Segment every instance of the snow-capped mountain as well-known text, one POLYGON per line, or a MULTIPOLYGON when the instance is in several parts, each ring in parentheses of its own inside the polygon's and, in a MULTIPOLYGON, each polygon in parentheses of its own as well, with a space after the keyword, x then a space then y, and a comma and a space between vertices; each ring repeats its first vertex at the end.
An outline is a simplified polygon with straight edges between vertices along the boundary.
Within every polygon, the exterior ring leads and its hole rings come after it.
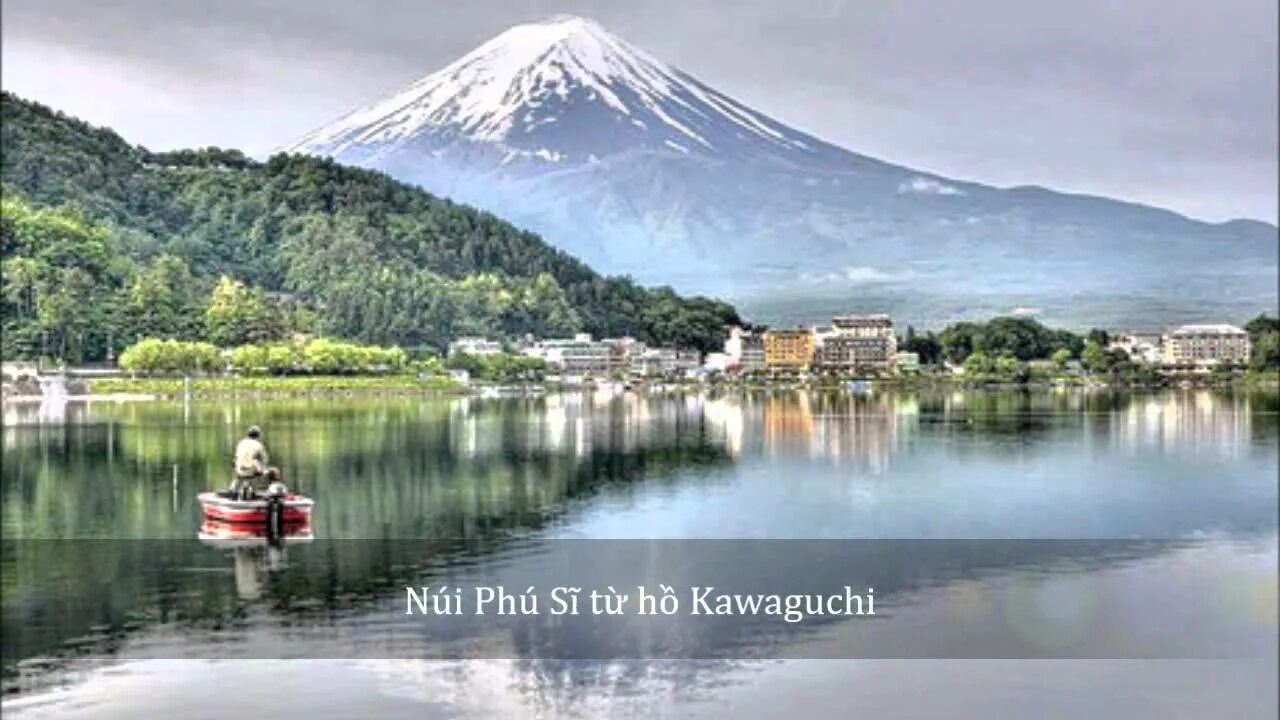
POLYGON ((885 163, 821 141, 749 108, 625 41, 588 19, 560 16, 510 28, 451 64, 401 90, 313 132, 288 149, 379 169, 529 227, 603 271, 753 301, 776 317, 814 313, 813 302, 854 308, 871 303, 929 320, 1022 307, 1044 308, 1053 319, 1098 322, 1103 308, 1116 311, 1120 323, 1129 306, 1175 318, 1255 311, 1275 306, 1276 228, 1262 223, 1206 224, 1154 208, 1033 188, 996 189, 885 163))
POLYGON ((560 15, 547 21, 513 27, 441 70, 380 101, 356 111, 302 139, 293 149, 339 155, 357 153, 371 158, 406 143, 427 139, 489 143, 506 151, 511 157, 574 165, 641 148, 722 158, 776 156, 802 162, 821 162, 828 146, 770 119, 721 94, 606 31, 591 19, 560 15))

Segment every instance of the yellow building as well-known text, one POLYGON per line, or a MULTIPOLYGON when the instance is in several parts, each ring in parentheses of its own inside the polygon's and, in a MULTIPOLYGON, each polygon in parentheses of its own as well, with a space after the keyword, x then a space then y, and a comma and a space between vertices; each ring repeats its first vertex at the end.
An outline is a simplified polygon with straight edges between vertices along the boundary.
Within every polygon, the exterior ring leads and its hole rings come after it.
POLYGON ((794 330, 771 330, 766 332, 764 338, 764 359, 766 368, 773 370, 807 370, 813 360, 814 352, 814 336, 809 329, 796 329, 794 330))

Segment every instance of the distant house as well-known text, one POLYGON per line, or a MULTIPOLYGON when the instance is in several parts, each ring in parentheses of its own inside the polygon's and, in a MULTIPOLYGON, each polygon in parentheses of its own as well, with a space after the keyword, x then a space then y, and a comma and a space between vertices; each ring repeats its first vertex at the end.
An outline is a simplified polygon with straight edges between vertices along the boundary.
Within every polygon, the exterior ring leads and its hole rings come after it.
POLYGON ((450 357, 461 354, 480 355, 496 355, 504 351, 501 343, 495 340, 479 337, 461 337, 450 343, 448 353, 450 357))
POLYGON ((1108 348, 1122 350, 1132 361, 1144 364, 1153 365, 1161 364, 1163 357, 1163 337, 1159 332, 1141 331, 1125 331, 1127 332, 1112 333, 1108 348))
POLYGON ((920 371, 920 359, 918 353, 907 351, 896 352, 893 361, 894 368, 901 373, 915 373, 920 371))

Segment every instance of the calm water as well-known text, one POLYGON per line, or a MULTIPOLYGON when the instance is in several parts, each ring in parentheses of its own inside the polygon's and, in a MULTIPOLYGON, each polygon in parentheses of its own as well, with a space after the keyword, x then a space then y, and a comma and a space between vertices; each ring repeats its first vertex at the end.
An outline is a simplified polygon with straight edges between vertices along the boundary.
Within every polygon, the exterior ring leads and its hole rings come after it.
MULTIPOLYGON (((1274 716, 1276 708, 1276 514, 1280 401, 1276 396, 1182 391, 1150 395, 947 393, 787 393, 710 395, 578 395, 501 399, 412 399, 6 406, 3 469, 5 711, 36 716, 112 717, 289 710, 320 717, 385 716, 770 716, 797 710, 843 718, 852 709, 894 716, 971 707, 974 717, 999 712, 1048 716, 1201 716, 1205 713, 1274 716), (867 569, 895 619, 869 626, 835 622, 807 633, 712 633, 687 637, 705 660, 569 661, 546 657, 615 657, 630 641, 594 631, 536 640, 504 626, 449 628, 444 638, 394 616, 405 586, 481 577, 513 583, 540 576, 548 567, 632 572, 677 556, 728 581, 770 577, 786 584, 836 576, 832 546, 765 543, 776 539, 935 541, 855 544, 876 556, 867 569), (255 422, 291 484, 317 499, 312 541, 273 549, 201 542, 198 491, 227 482, 230 447, 255 422), (438 648, 463 640, 487 647, 472 660, 404 660, 450 656, 438 648), (1041 658, 1058 660, 815 660, 775 658, 1041 658), (720 559, 776 551, 766 563, 720 559), (607 543, 627 539, 671 538, 666 544, 607 543), (711 539, 753 539, 759 544, 715 545, 711 539)), ((652 648, 648 657, 686 657, 652 648)))

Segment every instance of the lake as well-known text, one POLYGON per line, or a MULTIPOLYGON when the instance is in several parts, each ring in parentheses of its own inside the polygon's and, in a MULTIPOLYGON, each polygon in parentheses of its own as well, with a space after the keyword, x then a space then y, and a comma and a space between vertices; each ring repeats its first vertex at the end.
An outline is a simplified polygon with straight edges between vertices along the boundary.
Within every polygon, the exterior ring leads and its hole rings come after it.
POLYGON ((1280 400, 1275 393, 1179 390, 1156 393, 920 391, 585 393, 506 398, 380 398, 6 405, 3 439, 4 710, 20 717, 218 716, 262 711, 323 717, 740 716, 958 715, 1272 717, 1276 714, 1277 488, 1280 400), (405 587, 552 584, 598 586, 669 582, 766 591, 825 591, 848 582, 875 587, 882 619, 833 618, 802 622, 685 618, 647 624, 598 620, 405 617, 405 587), (249 424, 258 424, 289 485, 317 499, 310 535, 282 543, 224 542, 203 528, 196 493, 228 483, 231 448, 249 424))

